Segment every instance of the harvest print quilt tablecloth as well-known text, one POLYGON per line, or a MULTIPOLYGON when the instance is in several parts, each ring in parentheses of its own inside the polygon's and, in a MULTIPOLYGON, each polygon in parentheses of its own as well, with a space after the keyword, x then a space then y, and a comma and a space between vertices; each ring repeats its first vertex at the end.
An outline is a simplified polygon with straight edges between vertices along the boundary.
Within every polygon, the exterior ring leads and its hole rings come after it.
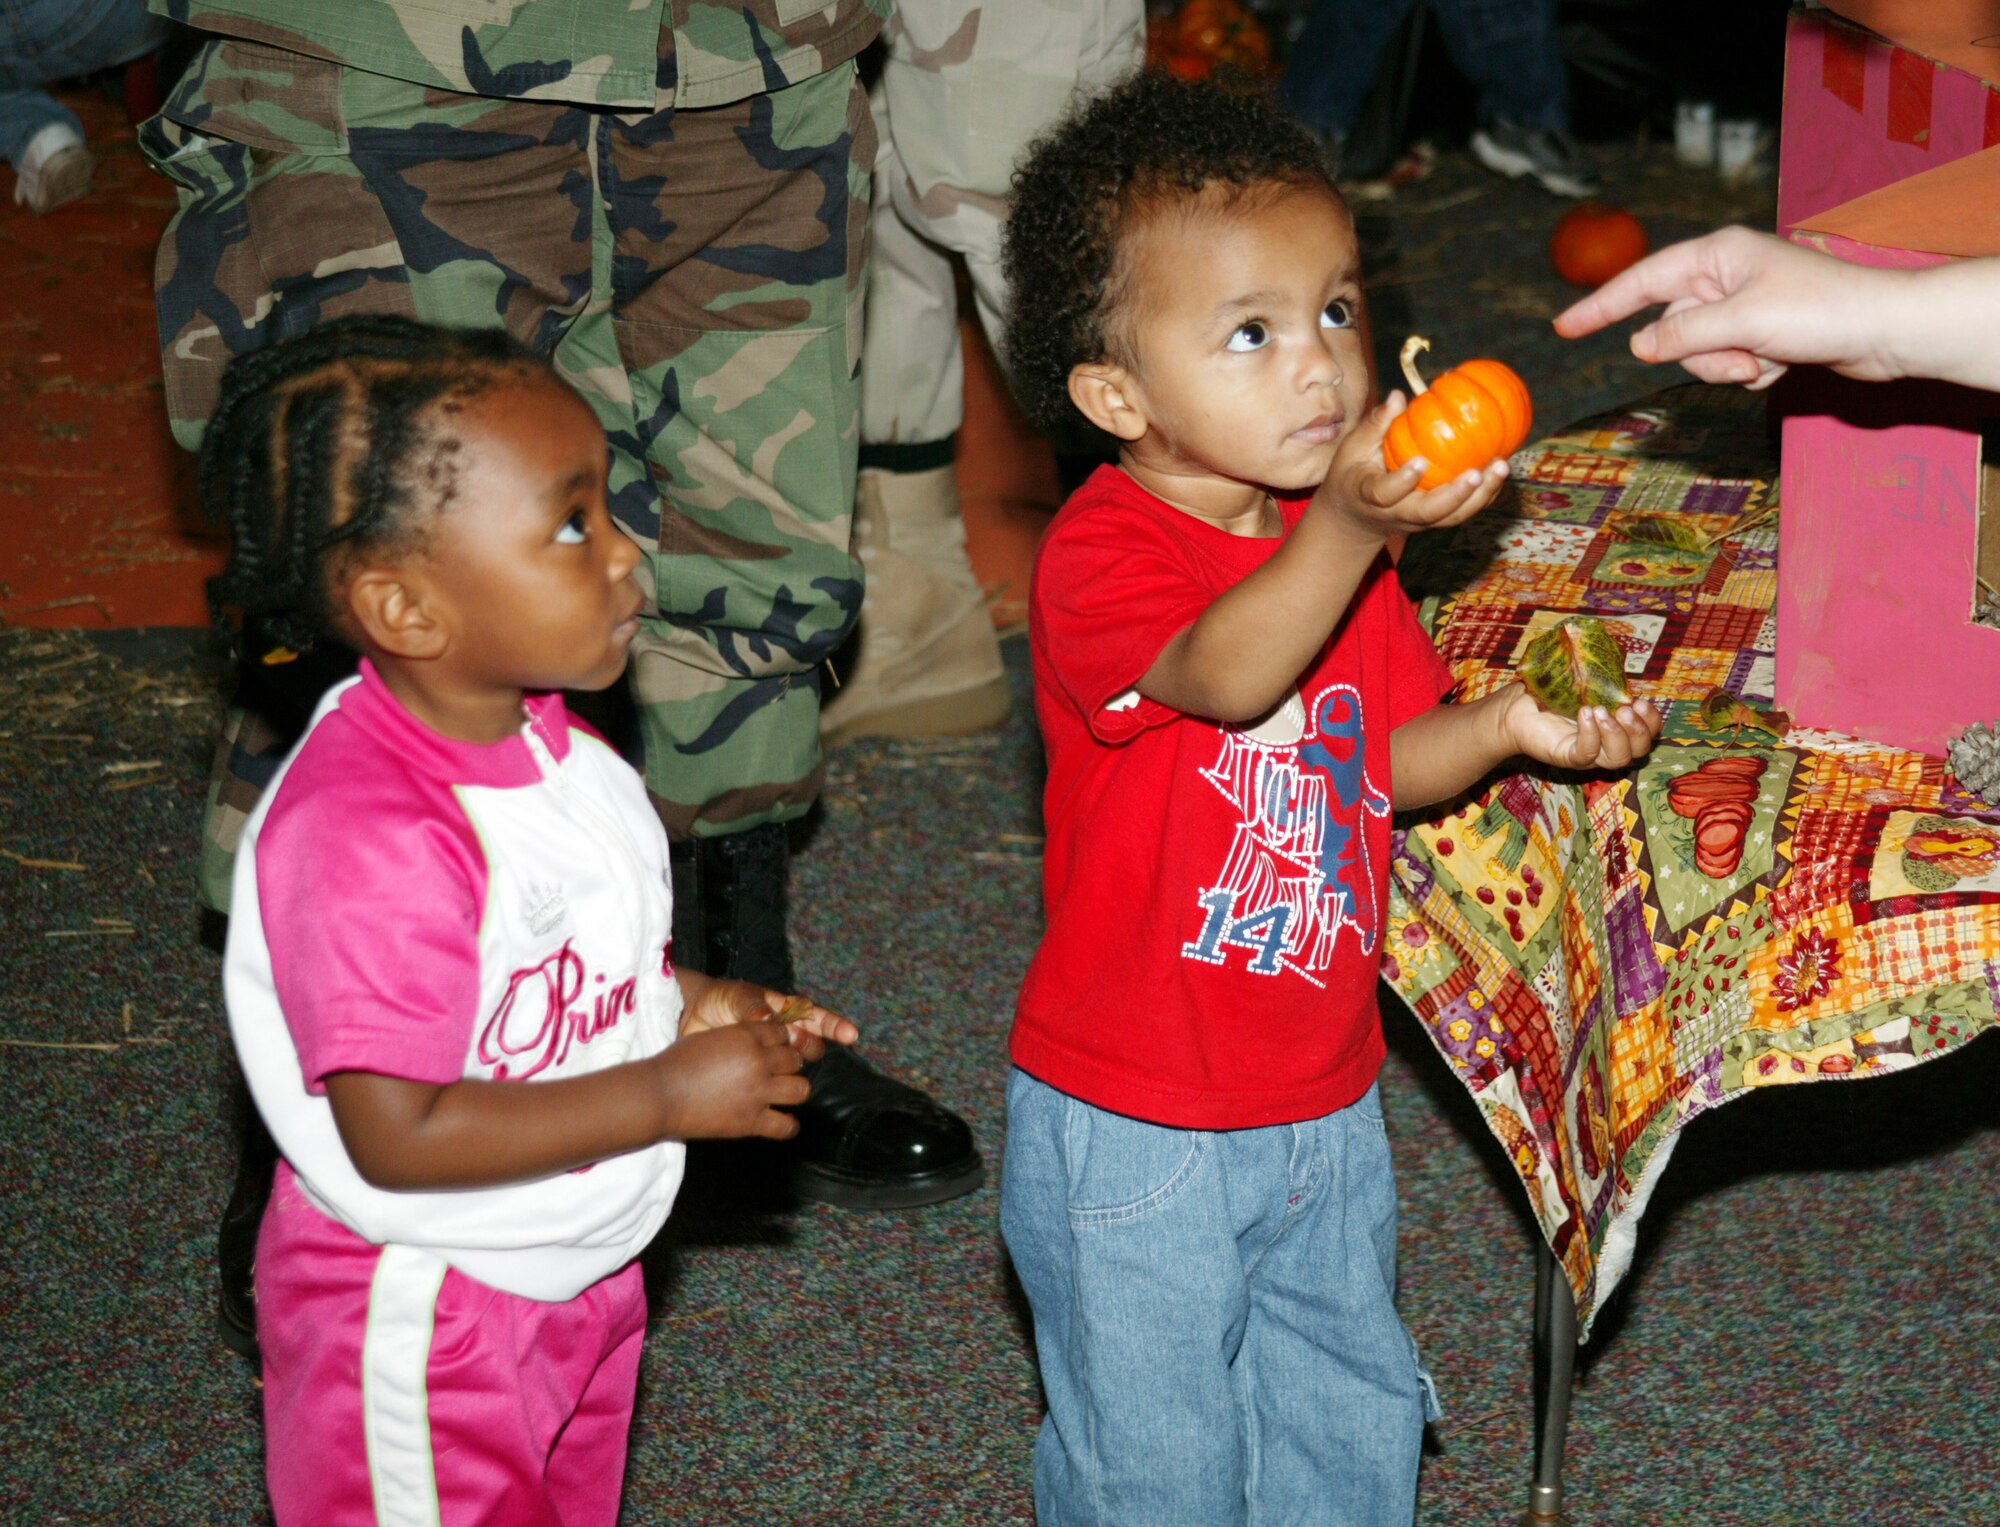
POLYGON ((1581 1334, 1629 1263, 1638 1219, 1681 1125, 1705 1110, 1763 1086, 1881 1074, 1950 1051, 1993 1024, 2000 955, 2000 812, 1961 791, 1938 759, 1815 731, 1709 731, 1700 724, 1701 701, 1718 687, 1761 707, 1773 703, 1776 461, 1760 395, 1693 385, 1575 426, 1516 455, 1514 495, 1458 530, 1413 540, 1401 567, 1405 584, 1468 700, 1508 682, 1528 641, 1572 614, 1603 620, 1625 651, 1628 685, 1667 709, 1665 735, 1640 768, 1612 778, 1541 772, 1507 775, 1457 809, 1398 832, 1383 974, 1415 1012, 1508 1153, 1575 1295, 1581 1334), (1667 516, 1699 531, 1700 550, 1620 536, 1640 516, 1667 516))

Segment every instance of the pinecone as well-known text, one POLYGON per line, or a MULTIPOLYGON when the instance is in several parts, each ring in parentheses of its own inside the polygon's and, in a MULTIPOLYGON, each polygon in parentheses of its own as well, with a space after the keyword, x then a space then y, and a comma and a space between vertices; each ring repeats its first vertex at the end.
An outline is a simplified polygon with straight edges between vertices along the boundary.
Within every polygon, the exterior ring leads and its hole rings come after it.
POLYGON ((1951 770, 1966 791, 1992 804, 2000 804, 2000 723, 1975 723, 1948 743, 1947 754, 1951 770))

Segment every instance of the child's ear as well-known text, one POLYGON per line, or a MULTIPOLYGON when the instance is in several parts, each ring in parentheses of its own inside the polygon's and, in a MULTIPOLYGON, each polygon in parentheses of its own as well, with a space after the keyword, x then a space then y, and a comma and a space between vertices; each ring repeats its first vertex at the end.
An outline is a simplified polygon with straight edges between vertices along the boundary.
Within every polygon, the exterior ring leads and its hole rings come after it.
POLYGON ((1068 376, 1067 390, 1072 402, 1091 424, 1122 441, 1135 442, 1147 433, 1150 424, 1140 406, 1131 375, 1125 369, 1110 362, 1088 362, 1073 367, 1068 376))
POLYGON ((341 594, 349 616, 363 638, 363 646, 397 657, 418 660, 436 657, 448 646, 449 629, 438 607, 437 593, 404 567, 362 567, 349 577, 341 594))

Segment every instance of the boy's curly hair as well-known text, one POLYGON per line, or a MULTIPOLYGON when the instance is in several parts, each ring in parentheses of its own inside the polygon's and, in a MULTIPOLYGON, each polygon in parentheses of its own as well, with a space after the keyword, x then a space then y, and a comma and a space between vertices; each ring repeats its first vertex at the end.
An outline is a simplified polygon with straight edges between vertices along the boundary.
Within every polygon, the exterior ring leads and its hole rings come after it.
POLYGON ((1322 148, 1284 108, 1259 91, 1140 74, 1085 102, 1031 145, 1017 170, 1002 258, 1011 296, 1006 342, 1014 390, 1030 422, 1060 437, 1103 440, 1070 402, 1066 382, 1073 366, 1109 357, 1125 359, 1117 324, 1119 244, 1134 215, 1193 196, 1214 183, 1244 191, 1259 185, 1322 186, 1338 198, 1322 148))

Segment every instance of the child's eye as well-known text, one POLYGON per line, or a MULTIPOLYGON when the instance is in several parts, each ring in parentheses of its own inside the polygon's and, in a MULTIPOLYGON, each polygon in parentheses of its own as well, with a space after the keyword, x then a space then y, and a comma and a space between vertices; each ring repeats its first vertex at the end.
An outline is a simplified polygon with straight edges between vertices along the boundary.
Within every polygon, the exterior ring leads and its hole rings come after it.
POLYGON ((1346 328, 1352 326, 1354 319, 1354 312, 1351 304, 1344 300, 1337 299, 1327 304, 1321 315, 1322 326, 1329 328, 1346 328))
POLYGON ((586 511, 579 508, 571 513, 556 532, 554 539, 561 544, 581 544, 587 541, 586 511))
POLYGON ((1261 322, 1252 320, 1240 325, 1231 335, 1226 345, 1227 350, 1240 353, 1253 351, 1264 346, 1268 339, 1267 329, 1261 322))

